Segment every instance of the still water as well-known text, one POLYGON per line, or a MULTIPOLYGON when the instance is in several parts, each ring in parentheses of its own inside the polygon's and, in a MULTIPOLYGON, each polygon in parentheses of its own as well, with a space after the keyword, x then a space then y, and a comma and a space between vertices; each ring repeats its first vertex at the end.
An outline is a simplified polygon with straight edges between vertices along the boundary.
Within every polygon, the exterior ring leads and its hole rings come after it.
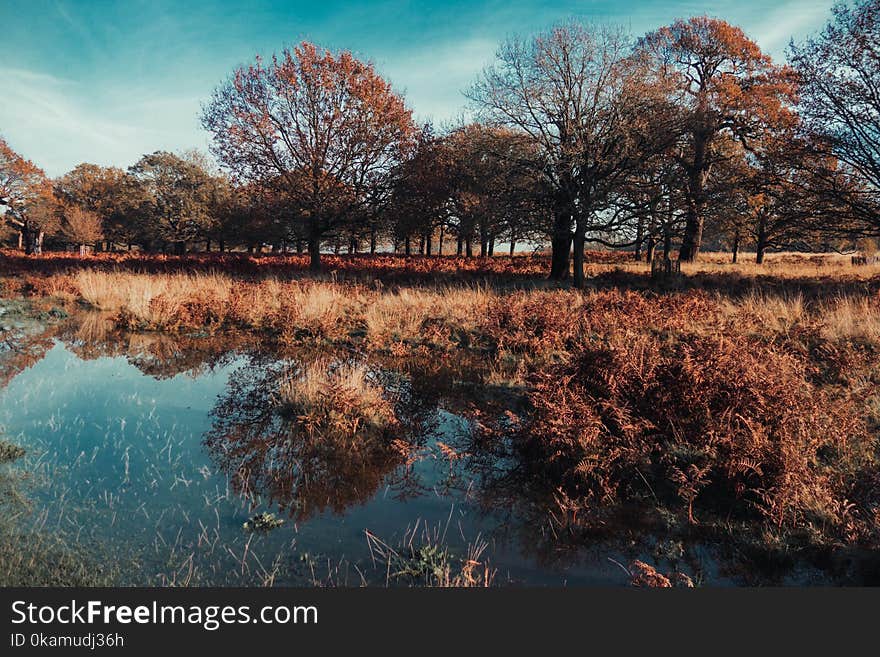
MULTIPOLYGON (((283 438, 283 421, 273 409, 270 398, 279 376, 298 359, 233 348, 204 350, 196 339, 187 347, 153 344, 145 337, 112 346, 54 337, 42 340, 27 359, 5 351, 5 385, 0 392, 0 425, 5 439, 27 448, 27 456, 15 466, 28 475, 31 510, 25 520, 35 530, 61 535, 74 549, 102 563, 114 564, 125 584, 278 585, 329 585, 396 584, 395 574, 376 552, 377 540, 396 550, 412 544, 438 544, 447 547, 454 564, 475 553, 496 572, 495 583, 533 585, 624 585, 628 579, 620 564, 633 556, 603 542, 574 552, 557 549, 545 518, 513 509, 510 492, 497 496, 489 483, 504 461, 472 458, 471 425, 462 410, 475 402, 475 387, 441 367, 374 365, 375 372, 393 394, 412 449, 405 457, 394 451, 323 452, 283 438), (285 523, 269 532, 245 532, 242 524, 259 511, 273 513, 285 523)), ((716 583, 724 581, 707 568, 701 576, 716 583)))

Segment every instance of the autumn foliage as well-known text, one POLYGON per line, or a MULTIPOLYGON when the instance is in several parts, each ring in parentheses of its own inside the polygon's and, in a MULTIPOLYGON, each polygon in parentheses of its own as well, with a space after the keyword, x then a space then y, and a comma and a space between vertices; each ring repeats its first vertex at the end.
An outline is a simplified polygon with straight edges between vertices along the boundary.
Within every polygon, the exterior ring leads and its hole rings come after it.
POLYGON ((680 507, 693 524, 716 517, 759 518, 774 530, 802 532, 819 541, 862 542, 876 537, 880 493, 875 442, 853 400, 841 399, 811 383, 804 362, 758 341, 699 335, 661 333, 583 343, 570 361, 534 375, 529 399, 533 410, 523 425, 517 425, 517 442, 527 468, 541 470, 557 484, 568 508, 579 510, 584 520, 601 519, 603 510, 638 500, 680 507))
POLYGON ((217 89, 203 116, 203 125, 214 134, 214 150, 220 160, 240 179, 282 189, 303 221, 302 237, 308 240, 313 269, 320 265, 320 242, 327 232, 355 216, 365 217, 376 209, 370 205, 385 191, 393 167, 403 159, 416 133, 409 108, 373 67, 345 51, 335 54, 305 42, 292 49, 286 49, 267 64, 258 59, 254 65, 237 70, 226 84, 217 89))

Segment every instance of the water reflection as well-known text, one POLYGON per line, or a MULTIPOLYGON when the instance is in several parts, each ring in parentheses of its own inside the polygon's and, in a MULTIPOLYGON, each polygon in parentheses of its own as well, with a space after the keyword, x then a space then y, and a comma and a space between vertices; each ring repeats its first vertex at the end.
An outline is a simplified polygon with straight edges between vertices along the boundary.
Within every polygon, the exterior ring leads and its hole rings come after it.
POLYGON ((203 441, 215 463, 228 474, 237 492, 256 502, 264 498, 295 519, 302 521, 327 510, 341 514, 351 506, 366 503, 384 485, 403 495, 417 487, 410 459, 426 435, 408 422, 397 425, 391 430, 374 432, 362 431, 354 441, 342 431, 309 432, 298 418, 282 412, 275 398, 284 381, 300 372, 303 366, 296 360, 278 361, 255 355, 235 373, 211 414, 212 427, 203 441))
MULTIPOLYGON (((469 430, 485 416, 497 417, 520 403, 515 392, 487 385, 489 363, 476 358, 365 356, 349 349, 307 350, 265 343, 249 335, 214 336, 116 333, 104 315, 80 312, 65 322, 9 330, 0 349, 0 390, 18 380, 14 396, 0 397, 2 416, 20 437, 48 455, 38 457, 42 467, 53 466, 48 493, 57 509, 56 525, 74 527, 93 543, 137 545, 143 570, 170 574, 159 584, 201 567, 204 583, 252 583, 243 553, 259 561, 260 581, 302 584, 296 569, 303 554, 321 554, 329 562, 368 560, 364 530, 369 529, 391 541, 419 522, 435 527, 461 554, 476 537, 489 541, 488 557, 504 581, 547 584, 625 584, 628 578, 619 565, 637 557, 669 570, 677 567, 709 583, 803 581, 832 575, 796 565, 762 570, 747 554, 686 536, 678 526, 642 509, 622 509, 588 532, 559 514, 552 483, 543 480, 502 440, 469 430), (345 362, 366 366, 394 409, 394 421, 384 430, 351 435, 308 432, 297 414, 283 413, 276 396, 285 383, 317 362, 331 369, 345 362), (294 520, 264 536, 244 535, 240 525, 254 509, 277 511, 294 520), (87 387, 92 391, 75 399, 58 391, 87 387), (54 352, 52 368, 39 372, 38 363, 54 352), (100 364, 101 378, 95 378, 86 364, 100 364)), ((131 574, 133 584, 156 582, 147 575, 131 574)), ((843 571, 841 581, 853 579, 843 571)))

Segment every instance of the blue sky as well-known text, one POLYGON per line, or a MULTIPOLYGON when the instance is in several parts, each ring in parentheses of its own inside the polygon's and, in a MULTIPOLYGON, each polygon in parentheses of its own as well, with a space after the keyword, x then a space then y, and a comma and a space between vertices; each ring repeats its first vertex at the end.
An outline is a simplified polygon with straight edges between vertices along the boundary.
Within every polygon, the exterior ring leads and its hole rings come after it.
POLYGON ((208 99, 211 90, 239 64, 250 62, 257 53, 266 55, 306 38, 329 48, 346 48, 371 61, 405 96, 419 119, 442 122, 458 117, 466 105, 462 94, 507 35, 532 33, 569 17, 623 24, 638 35, 680 17, 703 14, 721 17, 741 26, 771 55, 782 59, 788 39, 801 37, 819 28, 828 17, 832 0, 809 0, 720 2, 625 0, 546 2, 515 0, 484 2, 362 2, 323 0, 308 2, 257 0, 230 2, 198 0, 134 0, 114 2, 98 0, 0 0, 0 133, 19 151, 55 177, 82 161, 127 167, 146 151, 208 147, 208 137, 198 125, 199 105, 208 99))

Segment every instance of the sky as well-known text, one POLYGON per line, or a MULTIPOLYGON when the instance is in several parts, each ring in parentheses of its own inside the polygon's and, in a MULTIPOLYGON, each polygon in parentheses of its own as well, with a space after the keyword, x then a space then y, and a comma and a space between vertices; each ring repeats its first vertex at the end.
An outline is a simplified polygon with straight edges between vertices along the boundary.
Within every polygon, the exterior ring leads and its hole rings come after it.
POLYGON ((740 26, 767 52, 782 61, 790 38, 798 40, 820 28, 828 18, 833 0, 746 0, 719 2, 632 0, 417 2, 390 0, 380 2, 264 0, 213 1, 203 0, 0 0, 0 133, 14 149, 55 177, 83 162, 127 167, 148 151, 196 148, 207 150, 211 138, 199 126, 200 109, 212 92, 235 68, 307 39, 330 49, 347 49, 370 61, 404 95, 418 120, 442 124, 462 117, 468 103, 462 94, 492 59, 500 41, 511 35, 528 35, 570 18, 623 25, 638 36, 678 18, 696 15, 717 16, 740 26))

